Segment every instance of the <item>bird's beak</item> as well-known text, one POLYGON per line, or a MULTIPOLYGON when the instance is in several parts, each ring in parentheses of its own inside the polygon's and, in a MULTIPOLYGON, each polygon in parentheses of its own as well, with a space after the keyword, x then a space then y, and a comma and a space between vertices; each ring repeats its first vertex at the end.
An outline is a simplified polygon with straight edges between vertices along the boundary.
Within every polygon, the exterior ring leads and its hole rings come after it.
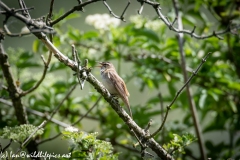
POLYGON ((102 62, 99 62, 100 66, 99 65, 97 66, 94 67, 102 67, 102 62))

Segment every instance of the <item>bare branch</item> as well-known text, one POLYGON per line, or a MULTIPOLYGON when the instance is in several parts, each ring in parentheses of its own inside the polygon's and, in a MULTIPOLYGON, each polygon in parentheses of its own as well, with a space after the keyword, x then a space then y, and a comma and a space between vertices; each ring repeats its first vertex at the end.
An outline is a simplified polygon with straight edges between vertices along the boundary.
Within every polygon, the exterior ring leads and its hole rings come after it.
MULTIPOLYGON (((29 17, 30 15, 27 17, 25 17, 25 16, 18 13, 11 9, 7 6, 1 1, 0 2, 0 6, 6 13, 5 12, 6 17, 4 21, 4 25, 6 24, 9 17, 11 16, 15 17, 27 25, 30 29, 30 30, 32 33, 41 32, 49 33, 50 30, 52 30, 52 28, 45 25, 44 23, 37 20, 33 20, 29 17)), ((29 12, 25 9, 27 8, 21 8, 26 11, 25 14, 26 14, 29 12)), ((22 4, 22 0, 19 1, 21 1, 21 5, 24 6, 26 5, 24 4, 22 4)))
POLYGON ((53 12, 54 0, 51 0, 49 12, 47 16, 46 21, 47 23, 49 20, 49 18, 50 20, 53 15, 52 12, 53 12))
POLYGON ((193 30, 191 32, 191 38, 196 28, 196 26, 194 26, 193 30))
MULTIPOLYGON (((164 121, 164 111, 163 98, 161 93, 159 92, 158 94, 160 106, 161 116, 161 121, 164 121)), ((165 141, 164 135, 165 137, 165 131, 163 126, 162 131, 162 135, 161 133, 162 138, 161 139, 161 143, 164 144, 164 139, 165 141)))
POLYGON ((121 19, 124 21, 125 21, 124 16, 125 13, 131 2, 129 1, 131 0, 128 0, 128 3, 123 12, 121 15, 121 19))
POLYGON ((75 6, 67 12, 65 13, 61 16, 55 20, 54 19, 51 23, 50 21, 50 26, 52 26, 56 24, 72 13, 76 11, 82 10, 83 7, 87 5, 98 1, 103 1, 101 0, 90 0, 92 1, 87 1, 80 4, 76 6, 75 6))
POLYGON ((103 0, 104 5, 106 6, 110 13, 110 14, 114 16, 115 18, 120 19, 123 21, 125 21, 123 17, 120 17, 115 14, 111 9, 109 5, 107 4, 106 0, 103 0))
POLYGON ((22 15, 23 15, 28 18, 32 18, 31 17, 29 13, 26 5, 25 4, 24 0, 17 0, 19 1, 19 5, 22 11, 22 15))
MULTIPOLYGON (((220 37, 219 36, 227 33, 231 33, 230 27, 229 26, 224 30, 207 35, 198 35, 191 31, 182 29, 175 28, 173 25, 175 23, 170 23, 170 21, 166 18, 161 11, 160 4, 156 2, 153 2, 149 0, 138 0, 138 2, 142 4, 143 3, 145 3, 152 6, 155 10, 160 19, 164 22, 166 26, 168 26, 170 30, 174 31, 174 32, 187 34, 197 39, 204 39, 212 37, 216 37, 220 39, 222 38, 220 37)), ((175 19, 173 22, 176 21, 175 19)))

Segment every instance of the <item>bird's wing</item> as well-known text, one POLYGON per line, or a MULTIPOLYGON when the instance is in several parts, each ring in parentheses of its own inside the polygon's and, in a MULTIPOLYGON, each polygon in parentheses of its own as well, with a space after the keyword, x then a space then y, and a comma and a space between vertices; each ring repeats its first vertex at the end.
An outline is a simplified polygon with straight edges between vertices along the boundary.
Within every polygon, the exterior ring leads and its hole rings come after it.
POLYGON ((115 71, 115 73, 109 72, 109 77, 113 83, 118 92, 121 97, 125 97, 125 95, 126 93, 126 96, 130 96, 130 95, 123 80, 122 79, 115 71))
POLYGON ((109 72, 109 75, 108 75, 112 82, 113 82, 114 86, 118 92, 120 97, 121 97, 126 106, 127 106, 130 113, 130 115, 133 119, 132 113, 128 99, 128 95, 129 97, 130 95, 123 80, 122 79, 115 71, 115 73, 109 72), (117 79, 118 81, 118 82, 116 81, 117 79))

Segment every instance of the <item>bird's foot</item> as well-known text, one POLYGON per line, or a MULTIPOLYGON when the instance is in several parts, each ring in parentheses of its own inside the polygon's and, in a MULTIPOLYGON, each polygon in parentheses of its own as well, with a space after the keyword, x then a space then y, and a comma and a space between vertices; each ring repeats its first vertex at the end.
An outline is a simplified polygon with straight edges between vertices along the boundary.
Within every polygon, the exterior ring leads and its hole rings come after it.
POLYGON ((112 98, 112 101, 116 101, 119 105, 118 97, 119 98, 117 95, 113 94, 111 94, 112 98))

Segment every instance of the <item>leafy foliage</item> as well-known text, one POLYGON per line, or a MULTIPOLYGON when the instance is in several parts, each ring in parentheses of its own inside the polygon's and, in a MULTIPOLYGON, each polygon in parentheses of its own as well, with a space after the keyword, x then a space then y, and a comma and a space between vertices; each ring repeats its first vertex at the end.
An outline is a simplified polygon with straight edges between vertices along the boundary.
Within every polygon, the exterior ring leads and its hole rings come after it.
POLYGON ((96 159, 103 160, 107 159, 110 160, 114 160, 118 159, 118 155, 116 152, 114 155, 112 145, 108 142, 96 139, 97 133, 92 133, 88 134, 84 132, 80 131, 66 131, 66 130, 62 132, 64 140, 65 139, 67 139, 71 141, 71 145, 69 149, 69 150, 72 154, 71 159, 87 159, 92 160, 96 159))
MULTIPOLYGON (((12 139, 12 140, 21 144, 22 143, 37 129, 37 127, 30 124, 26 124, 22 125, 13 127, 9 127, 7 126, 2 129, 0 133, 0 137, 4 139, 12 139)), ((35 138, 35 137, 43 134, 43 130, 45 130, 42 128, 40 129, 36 130, 38 131, 31 137, 35 138)))
POLYGON ((180 154, 185 154, 184 148, 189 145, 193 142, 197 140, 195 136, 191 134, 187 133, 185 134, 181 136, 180 136, 176 134, 172 134, 173 138, 174 139, 170 140, 170 143, 166 144, 163 145, 164 149, 166 149, 169 153, 173 154, 177 154, 174 152, 182 153, 180 154))

